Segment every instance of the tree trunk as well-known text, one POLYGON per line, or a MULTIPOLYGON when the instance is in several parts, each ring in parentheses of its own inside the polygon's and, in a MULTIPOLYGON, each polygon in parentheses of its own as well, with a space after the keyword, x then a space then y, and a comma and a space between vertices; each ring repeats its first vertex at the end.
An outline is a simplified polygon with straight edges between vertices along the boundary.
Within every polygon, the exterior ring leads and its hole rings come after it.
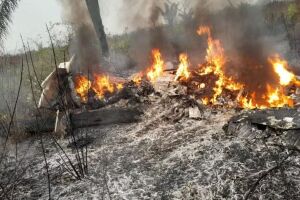
POLYGON ((109 49, 107 41, 106 35, 103 24, 102 19, 100 14, 100 10, 98 0, 86 0, 87 6, 89 10, 93 23, 99 39, 103 55, 106 57, 110 56, 109 55, 109 49))

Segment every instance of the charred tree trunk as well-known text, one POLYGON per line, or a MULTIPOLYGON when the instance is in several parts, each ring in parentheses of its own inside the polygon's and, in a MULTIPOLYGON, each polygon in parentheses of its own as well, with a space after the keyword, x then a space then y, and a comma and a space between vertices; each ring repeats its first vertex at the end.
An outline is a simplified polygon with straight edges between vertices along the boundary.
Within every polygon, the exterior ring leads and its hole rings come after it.
POLYGON ((87 6, 89 10, 93 23, 99 39, 103 55, 106 57, 110 56, 109 55, 109 49, 107 41, 106 35, 103 24, 102 19, 100 13, 100 9, 99 5, 98 0, 86 0, 87 6))

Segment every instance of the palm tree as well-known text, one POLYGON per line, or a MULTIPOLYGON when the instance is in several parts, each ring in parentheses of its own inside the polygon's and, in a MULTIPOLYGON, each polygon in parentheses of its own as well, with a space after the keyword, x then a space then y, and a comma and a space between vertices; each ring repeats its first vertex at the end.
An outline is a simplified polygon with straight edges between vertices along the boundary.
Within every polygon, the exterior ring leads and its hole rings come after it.
POLYGON ((101 15, 100 14, 100 9, 99 5, 98 0, 86 0, 86 3, 90 14, 95 28, 97 34, 99 39, 103 55, 106 57, 110 56, 109 55, 109 49, 105 31, 104 28, 101 15))
POLYGON ((13 12, 16 8, 19 2, 19 0, 2 0, 0 6, 0 40, 4 38, 6 35, 9 23, 11 22, 11 16, 13 12))

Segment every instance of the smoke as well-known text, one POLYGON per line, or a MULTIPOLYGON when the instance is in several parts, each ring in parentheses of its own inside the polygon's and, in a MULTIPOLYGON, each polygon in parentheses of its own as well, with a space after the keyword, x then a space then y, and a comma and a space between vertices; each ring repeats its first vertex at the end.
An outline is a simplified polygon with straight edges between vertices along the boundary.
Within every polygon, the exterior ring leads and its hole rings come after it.
MULTIPOLYGON (((184 32, 179 34, 174 33, 173 27, 167 26, 168 24, 166 13, 166 5, 172 6, 172 2, 176 4, 179 1, 165 0, 150 1, 148 0, 123 0, 120 12, 122 19, 121 23, 127 25, 129 31, 136 30, 138 31, 134 33, 134 39, 130 45, 129 54, 136 62, 139 67, 147 67, 150 63, 149 55, 151 51, 151 49, 156 48, 160 49, 166 59, 174 60, 172 59, 178 56, 181 52, 188 51, 191 55, 191 61, 195 64, 204 58, 203 51, 204 53, 204 41, 196 33, 198 26, 202 24, 210 24, 210 20, 211 12, 225 7, 229 5, 227 1, 221 0, 188 0, 187 3, 194 13, 192 21, 184 22, 184 32)), ((240 4, 241 0, 230 0, 236 5, 240 4)), ((181 20, 180 15, 179 17, 180 11, 174 19, 175 21, 181 20)), ((180 2, 177 5, 179 10, 183 9, 180 2)))
MULTIPOLYGON (((267 85, 277 87, 278 77, 274 72, 273 67, 268 61, 269 57, 276 55, 274 54, 286 55, 289 49, 289 46, 286 37, 285 32, 282 30, 278 32, 269 28, 264 19, 264 7, 260 5, 241 4, 238 8, 226 8, 223 10, 218 12, 218 14, 211 17, 211 25, 213 28, 215 37, 219 39, 223 44, 228 61, 226 68, 228 75, 234 77, 238 82, 243 83, 246 87, 246 89, 250 94, 255 91, 258 96, 261 96, 267 92, 267 85)), ((259 97, 256 101, 260 101, 259 97)))
POLYGON ((89 13, 85 0, 59 0, 63 8, 63 17, 65 21, 71 25, 74 31, 74 37, 71 43, 69 50, 71 55, 75 55, 75 61, 73 66, 71 70, 74 72, 82 72, 86 73, 89 72, 91 73, 99 70, 100 59, 101 53, 99 40, 96 33, 94 26, 89 13))
POLYGON ((122 8, 120 11, 121 19, 120 23, 122 24, 126 24, 128 27, 130 31, 142 28, 146 28, 151 26, 157 24, 159 20, 160 11, 161 10, 157 9, 162 7, 165 0, 154 0, 156 1, 150 0, 122 0, 122 8))
POLYGON ((272 67, 268 60, 269 57, 275 54, 286 55, 289 50, 289 46, 286 37, 286 32, 280 25, 275 29, 270 29, 265 20, 264 5, 270 1, 241 0, 190 0, 186 2, 193 14, 185 18, 181 17, 183 6, 179 5, 179 12, 176 19, 179 25, 172 26, 168 25, 166 18, 162 15, 166 9, 165 4, 171 2, 166 0, 156 1, 123 0, 123 3, 128 6, 124 19, 132 19, 133 27, 147 25, 148 30, 142 30, 136 33, 133 43, 130 47, 130 53, 140 66, 147 67, 144 61, 149 61, 149 53, 152 48, 158 48, 162 51, 163 55, 166 60, 173 60, 177 58, 179 53, 186 52, 189 54, 192 65, 197 67, 199 63, 203 63, 207 46, 205 37, 199 37, 196 32, 197 28, 201 25, 209 25, 212 29, 213 37, 220 40, 224 48, 227 59, 227 63, 225 69, 227 75, 233 77, 237 81, 246 85, 249 92, 255 91, 258 95, 265 93, 267 89, 266 84, 272 85, 276 83, 278 78, 274 72, 272 67))
POLYGON ((130 42, 129 55, 135 62, 139 68, 143 68, 149 66, 151 60, 149 57, 152 49, 158 48, 162 51, 165 56, 171 52, 173 48, 168 37, 168 32, 163 25, 163 19, 162 14, 165 0, 157 0, 153 1, 145 0, 122 0, 122 8, 120 11, 121 19, 122 17, 121 23, 127 25, 129 31, 133 31, 132 36, 133 40, 130 42))

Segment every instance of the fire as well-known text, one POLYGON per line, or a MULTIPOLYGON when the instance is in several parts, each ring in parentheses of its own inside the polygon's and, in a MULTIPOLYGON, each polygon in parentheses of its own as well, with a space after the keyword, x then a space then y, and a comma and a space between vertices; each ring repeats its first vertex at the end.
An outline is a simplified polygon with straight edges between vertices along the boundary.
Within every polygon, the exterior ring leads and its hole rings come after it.
MULTIPOLYGON (((272 65, 275 73, 279 76, 279 82, 277 86, 265 85, 267 91, 266 94, 262 94, 259 96, 256 92, 252 92, 251 95, 238 95, 237 100, 240 106, 247 109, 253 109, 257 108, 261 109, 265 109, 269 107, 276 107, 293 106, 293 102, 291 98, 285 94, 285 87, 292 84, 299 86, 299 82, 296 77, 293 73, 287 70, 288 65, 287 61, 283 60, 278 56, 269 58, 269 61, 272 65)), ((226 63, 226 57, 220 41, 213 39, 211 31, 209 27, 205 26, 200 26, 197 32, 200 36, 206 34, 208 38, 207 40, 208 46, 206 54, 206 62, 208 63, 200 68, 200 76, 211 74, 217 77, 214 88, 212 88, 214 95, 210 98, 206 97, 201 99, 205 105, 206 104, 210 103, 214 105, 218 102, 218 99, 222 94, 225 88, 230 91, 242 91, 245 89, 247 89, 246 86, 233 80, 233 78, 226 76, 224 70, 224 66, 226 63)))
POLYGON ((209 99, 205 97, 205 98, 202 99, 203 106, 204 105, 208 105, 209 103, 209 99))
POLYGON ((299 81, 296 78, 295 74, 291 73, 293 72, 288 71, 288 65, 287 61, 286 61, 282 59, 277 55, 269 58, 269 62, 273 65, 274 71, 276 72, 280 79, 280 85, 285 86, 289 86, 287 85, 294 84, 299 85, 299 81))
POLYGON ((291 97, 287 96, 286 95, 283 87, 279 88, 274 88, 276 89, 271 88, 271 86, 267 85, 268 91, 268 97, 267 102, 269 103, 269 107, 282 107, 287 106, 292 107, 294 106, 293 99, 292 101, 291 97))
POLYGON ((188 55, 186 54, 180 54, 179 59, 180 63, 177 71, 176 74, 175 80, 177 81, 179 80, 183 81, 183 80, 185 81, 189 79, 190 75, 190 73, 188 69, 189 68, 189 64, 188 55))
MULTIPOLYGON (((289 87, 300 86, 300 82, 295 75, 289 69, 288 62, 277 55, 269 57, 268 61, 272 66, 269 73, 274 73, 278 78, 277 82, 273 80, 259 85, 259 91, 243 83, 236 81, 234 77, 230 77, 225 73, 225 69, 228 59, 226 56, 220 40, 213 38, 211 30, 208 26, 202 26, 196 31, 200 36, 207 35, 207 47, 205 60, 204 64, 200 65, 198 70, 191 73, 190 66, 189 56, 185 53, 180 54, 178 68, 176 72, 175 81, 189 85, 189 80, 191 84, 191 93, 195 89, 194 95, 201 100, 204 105, 218 105, 222 104, 229 98, 239 106, 246 109, 258 109, 275 108, 287 106, 294 107, 294 100, 288 95, 289 87)), ((84 76, 76 76, 75 81, 76 91, 83 101, 86 103, 89 89, 94 91, 100 100, 122 89, 124 85, 111 81, 110 76, 95 74, 93 82, 84 76)), ((133 76, 132 81, 139 86, 144 78, 154 83, 164 74, 165 62, 159 49, 152 49, 153 64, 145 72, 141 72, 133 76)))
POLYGON ((91 81, 89 81, 87 77, 82 75, 79 75, 75 76, 75 90, 78 95, 82 100, 84 102, 86 102, 88 98, 88 92, 91 86, 91 81))
POLYGON ((137 73, 139 74, 135 74, 132 79, 132 80, 136 85, 140 85, 142 82, 143 77, 143 73, 137 73))
POLYGON ((256 93, 251 93, 253 94, 249 97, 243 97, 239 100, 241 108, 242 107, 248 109, 259 109, 274 108, 278 108, 286 106, 293 107, 294 105, 293 99, 285 94, 284 87, 273 88, 269 85, 267 85, 267 93, 262 97, 266 100, 265 101, 261 103, 255 103, 257 98, 256 93))
POLYGON ((256 99, 256 95, 254 92, 251 96, 251 99, 247 98, 244 97, 240 102, 241 106, 244 108, 252 109, 256 108, 263 109, 271 107, 272 108, 284 107, 285 106, 293 107, 294 105, 292 98, 286 95, 286 87, 292 84, 294 84, 298 85, 299 82, 296 77, 293 73, 287 70, 288 64, 288 62, 282 59, 277 55, 276 56, 270 57, 268 60, 271 65, 272 65, 274 72, 278 77, 279 78, 278 82, 276 86, 272 86, 269 84, 266 85, 267 93, 263 95, 263 100, 264 98, 265 102, 253 104, 255 103, 253 103, 256 99))
POLYGON ((154 63, 150 69, 147 74, 147 78, 153 83, 154 82, 163 74, 164 70, 165 63, 159 50, 158 49, 154 49, 153 51, 152 49, 152 54, 154 63))
POLYGON ((123 84, 119 83, 118 83, 116 87, 117 87, 117 90, 122 90, 124 88, 123 84))
POLYGON ((207 40, 208 46, 206 54, 206 62, 209 64, 200 69, 200 75, 214 74, 218 79, 215 84, 215 86, 213 89, 214 93, 213 97, 209 100, 207 100, 213 104, 216 104, 219 96, 222 94, 224 88, 231 90, 239 90, 243 88, 243 85, 239 83, 234 82, 231 78, 226 77, 223 67, 225 64, 227 59, 226 58, 220 41, 218 40, 213 39, 212 36, 210 28, 206 26, 200 26, 197 32, 200 36, 206 34, 208 38, 207 40))
MULTIPOLYGON (((299 82, 296 77, 293 73, 287 70, 288 65, 287 61, 283 60, 278 56, 276 56, 269 58, 269 62, 272 64, 274 71, 279 77, 279 83, 274 86, 266 85, 266 93, 260 96, 255 92, 253 92, 249 95, 238 95, 237 100, 240 106, 247 109, 265 109, 269 107, 276 107, 293 106, 293 100, 288 95, 287 97, 285 87, 293 84, 299 86, 299 82)), ((200 76, 211 74, 217 77, 214 88, 212 88, 214 95, 210 98, 206 97, 201 99, 205 105, 210 103, 214 105, 218 102, 218 99, 222 94, 225 88, 230 91, 242 91, 247 88, 246 86, 233 80, 233 78, 226 76, 224 70, 224 66, 226 63, 226 57, 220 41, 213 39, 212 34, 210 28, 205 26, 200 26, 197 32, 200 36, 206 34, 208 38, 207 40, 208 46, 206 54, 206 62, 208 63, 200 68, 200 76)))
POLYGON ((82 102, 86 103, 88 99, 88 95, 90 90, 94 91, 96 93, 96 97, 101 100, 105 98, 106 95, 109 95, 114 93, 124 88, 122 83, 113 83, 108 75, 96 74, 94 74, 94 78, 91 82, 86 76, 80 75, 76 75, 74 79, 75 83, 75 90, 79 97, 81 98, 82 102))
POLYGON ((116 85, 111 82, 109 76, 101 75, 94 74, 94 80, 92 86, 93 91, 97 94, 96 95, 99 99, 103 99, 105 96, 105 94, 109 94, 114 93, 115 89, 116 89, 116 85))
POLYGON ((258 105, 254 105, 252 100, 251 98, 243 97, 242 98, 237 100, 239 101, 241 107, 247 109, 253 109, 258 108, 258 105))

